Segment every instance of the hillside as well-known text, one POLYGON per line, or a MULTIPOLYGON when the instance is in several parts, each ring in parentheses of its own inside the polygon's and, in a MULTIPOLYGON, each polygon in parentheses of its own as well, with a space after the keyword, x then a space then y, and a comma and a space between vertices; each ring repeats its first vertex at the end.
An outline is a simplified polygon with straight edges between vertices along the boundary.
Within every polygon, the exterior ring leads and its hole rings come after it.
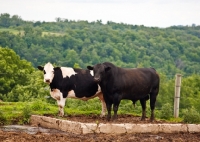
POLYGON ((159 72, 171 74, 173 75, 178 72, 186 75, 194 73, 200 74, 200 68, 199 64, 200 60, 200 26, 186 27, 180 27, 176 26, 162 29, 155 27, 147 27, 136 25, 129 25, 121 23, 107 22, 107 24, 102 24, 101 21, 90 22, 84 21, 71 21, 66 19, 64 20, 58 19, 57 22, 41 22, 39 21, 35 22, 25 21, 19 18, 19 16, 12 17, 8 14, 1 14, 0 19, 0 46, 4 47, 8 47, 14 50, 20 57, 29 61, 36 67, 38 65, 42 65, 47 62, 51 62, 63 66, 74 66, 75 63, 84 68, 88 65, 92 65, 101 62, 110 61, 119 66, 126 67, 155 67, 159 72))

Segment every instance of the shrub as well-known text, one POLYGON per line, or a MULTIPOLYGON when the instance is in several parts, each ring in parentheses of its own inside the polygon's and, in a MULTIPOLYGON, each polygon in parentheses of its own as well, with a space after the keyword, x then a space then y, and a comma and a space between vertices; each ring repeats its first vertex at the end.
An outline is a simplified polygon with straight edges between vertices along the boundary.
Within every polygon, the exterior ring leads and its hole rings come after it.
POLYGON ((6 119, 2 112, 0 110, 0 125, 4 125, 4 124, 6 121, 6 119))
POLYGON ((28 124, 30 119, 31 113, 32 113, 31 109, 29 105, 26 105, 22 110, 22 117, 23 117, 20 123, 24 124, 28 124))
POLYGON ((200 123, 200 115, 194 107, 192 107, 188 109, 184 109, 183 112, 183 122, 188 123, 200 123))
POLYGON ((173 106, 172 108, 171 104, 167 103, 165 104, 161 107, 160 116, 161 119, 170 119, 173 115, 173 106))

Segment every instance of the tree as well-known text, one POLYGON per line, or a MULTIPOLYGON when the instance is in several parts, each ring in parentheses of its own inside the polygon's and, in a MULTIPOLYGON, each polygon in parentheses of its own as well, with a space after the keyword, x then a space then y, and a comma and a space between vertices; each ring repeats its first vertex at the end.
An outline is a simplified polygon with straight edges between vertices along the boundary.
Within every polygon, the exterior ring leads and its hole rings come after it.
POLYGON ((8 28, 9 27, 11 22, 9 21, 11 21, 10 18, 10 14, 6 13, 2 14, 1 13, 0 20, 0 26, 8 28))
POLYGON ((44 100, 45 100, 45 96, 48 96, 49 94, 49 88, 47 84, 43 82, 43 72, 39 71, 35 71, 30 74, 27 74, 27 75, 29 79, 25 85, 19 84, 16 85, 7 95, 3 97, 4 101, 16 102, 19 101, 30 101, 37 98, 44 100))
POLYGON ((80 59, 79 56, 76 51, 72 49, 73 50, 67 50, 67 54, 65 58, 65 62, 64 66, 66 66, 73 67, 75 63, 79 63, 78 64, 80 63, 80 59))
POLYGON ((19 26, 23 24, 23 22, 21 18, 22 17, 20 17, 17 15, 13 15, 11 19, 11 25, 14 26, 19 26))
POLYGON ((0 47, 0 64, 1 68, 0 73, 0 94, 6 95, 9 92, 18 84, 21 85, 25 85, 29 79, 28 76, 29 74, 33 72, 34 69, 33 68, 31 65, 31 63, 26 61, 27 60, 21 60, 19 56, 12 50, 7 48, 4 48, 0 47))

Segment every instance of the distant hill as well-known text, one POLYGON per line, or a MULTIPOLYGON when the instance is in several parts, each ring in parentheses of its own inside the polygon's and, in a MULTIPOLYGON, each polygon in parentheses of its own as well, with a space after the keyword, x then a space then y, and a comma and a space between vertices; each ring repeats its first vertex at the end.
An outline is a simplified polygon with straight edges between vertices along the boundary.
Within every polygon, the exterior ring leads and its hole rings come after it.
POLYGON ((1 14, 0 19, 0 47, 8 47, 12 49, 22 58, 32 62, 33 66, 43 65, 47 62, 51 62, 57 65, 68 66, 73 66, 78 64, 81 68, 85 68, 88 65, 93 65, 100 62, 109 61, 121 67, 153 67, 158 71, 167 74, 172 74, 181 73, 185 75, 196 74, 200 74, 200 26, 192 25, 191 27, 187 26, 173 26, 168 28, 146 27, 138 25, 131 25, 120 23, 115 23, 110 21, 103 25, 101 21, 90 22, 86 21, 73 21, 65 19, 65 20, 58 19, 57 22, 44 22, 36 21, 38 22, 24 21, 18 15, 12 16, 8 14, 1 14))

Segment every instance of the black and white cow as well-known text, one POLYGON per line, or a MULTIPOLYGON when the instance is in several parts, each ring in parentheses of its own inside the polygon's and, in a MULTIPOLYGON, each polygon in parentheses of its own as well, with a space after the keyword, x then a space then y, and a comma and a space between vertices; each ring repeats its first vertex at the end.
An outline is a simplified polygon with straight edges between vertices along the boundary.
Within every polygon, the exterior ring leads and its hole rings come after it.
POLYGON ((113 104, 113 106, 114 114, 113 119, 117 119, 117 113, 119 104, 122 99, 126 99, 131 100, 134 104, 139 99, 142 106, 142 116, 141 120, 145 120, 146 116, 146 101, 150 98, 151 117, 150 120, 153 121, 154 119, 154 113, 156 98, 158 94, 159 90, 159 76, 155 70, 156 69, 150 68, 135 68, 131 69, 123 68, 118 67, 108 62, 106 62, 101 64, 97 64, 93 66, 88 66, 87 68, 94 71, 94 80, 99 83, 100 86, 103 93, 104 99, 106 103, 108 113, 107 118, 107 120, 110 120, 111 116, 111 108, 113 104))
POLYGON ((44 72, 44 82, 49 84, 50 88, 50 93, 51 97, 58 101, 57 102, 59 109, 59 115, 62 116, 64 115, 64 108, 66 100, 66 98, 71 98, 80 99, 85 101, 91 99, 98 96, 102 104, 102 109, 101 116, 105 116, 106 107, 105 102, 103 98, 103 95, 99 86, 93 79, 93 71, 81 69, 77 69, 68 67, 53 67, 52 63, 48 63, 43 67, 38 65, 38 69, 44 72))

